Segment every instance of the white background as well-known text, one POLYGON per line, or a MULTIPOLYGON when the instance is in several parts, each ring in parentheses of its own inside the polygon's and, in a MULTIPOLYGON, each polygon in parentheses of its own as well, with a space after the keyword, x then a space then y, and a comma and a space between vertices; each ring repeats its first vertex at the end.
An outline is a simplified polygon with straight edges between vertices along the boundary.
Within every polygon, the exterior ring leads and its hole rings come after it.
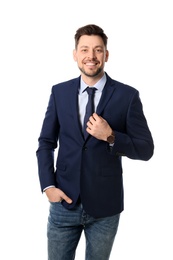
MULTIPOLYGON (((94 23, 102 27, 108 36, 108 48, 110 52, 110 57, 105 69, 112 78, 131 85, 139 90, 147 120, 155 142, 155 153, 152 159, 147 162, 129 160, 126 157, 123 161, 124 168, 125 209, 121 217, 119 229, 112 252, 111 259, 124 260, 130 259, 137 260, 151 260, 155 259, 173 260, 172 248, 173 234, 173 177, 172 161, 173 131, 172 117, 173 107, 172 103, 173 69, 173 50, 172 30, 173 21, 171 0, 160 1, 148 0, 91 1, 67 0, 60 1, 56 0, 13 1, 7 0, 0 2, 0 119, 1 176, 0 203, 1 208, 0 219, 0 236, 1 242, 0 259, 37 260, 47 260, 47 251, 46 230, 48 210, 48 203, 46 197, 41 193, 38 178, 35 152, 38 145, 37 141, 52 85, 79 76, 77 65, 73 60, 72 53, 74 46, 74 34, 78 28, 89 23, 94 23)), ((85 244, 83 236, 77 250, 77 260, 83 260, 85 244)))

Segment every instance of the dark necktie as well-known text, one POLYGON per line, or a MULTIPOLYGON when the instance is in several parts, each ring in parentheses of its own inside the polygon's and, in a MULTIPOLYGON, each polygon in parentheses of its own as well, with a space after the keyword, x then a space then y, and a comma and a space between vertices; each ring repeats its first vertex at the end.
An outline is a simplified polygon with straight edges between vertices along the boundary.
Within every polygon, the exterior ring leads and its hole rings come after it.
POLYGON ((94 112, 94 96, 96 88, 92 87, 87 87, 86 92, 87 90, 88 96, 88 102, 86 106, 86 111, 84 119, 84 122, 83 129, 85 140, 88 135, 87 130, 86 132, 87 125, 87 121, 88 123, 89 118, 94 112))

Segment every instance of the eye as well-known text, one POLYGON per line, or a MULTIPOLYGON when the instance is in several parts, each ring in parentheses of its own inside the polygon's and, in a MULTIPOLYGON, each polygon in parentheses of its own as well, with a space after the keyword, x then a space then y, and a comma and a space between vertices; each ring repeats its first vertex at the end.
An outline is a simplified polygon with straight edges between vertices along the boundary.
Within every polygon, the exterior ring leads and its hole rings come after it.
POLYGON ((96 49, 96 50, 97 53, 101 53, 102 51, 102 49, 96 49))

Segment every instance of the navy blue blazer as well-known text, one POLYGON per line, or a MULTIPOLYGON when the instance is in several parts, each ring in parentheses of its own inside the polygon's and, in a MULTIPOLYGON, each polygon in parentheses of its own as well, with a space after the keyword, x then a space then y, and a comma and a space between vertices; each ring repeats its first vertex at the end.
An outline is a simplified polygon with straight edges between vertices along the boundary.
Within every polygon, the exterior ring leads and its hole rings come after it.
POLYGON ((123 211, 124 207, 123 191, 122 166, 121 157, 125 156, 131 159, 135 159, 147 161, 152 157, 154 149, 153 139, 143 112, 142 104, 140 100, 139 93, 136 89, 112 79, 106 73, 107 79, 96 113, 104 118, 115 132, 116 139, 112 150, 107 142, 99 140, 91 136, 84 140, 80 123, 78 111, 78 92, 80 84, 80 77, 53 86, 39 139, 39 146, 36 153, 38 161, 39 177, 42 190, 49 185, 54 185, 59 188, 64 192, 73 200, 73 204, 67 204, 64 200, 62 203, 66 208, 70 209, 74 207, 80 195, 80 197, 85 211, 92 216, 97 217, 102 217, 111 216, 119 213, 123 211), (54 164, 54 149, 58 147, 57 159, 54 164))

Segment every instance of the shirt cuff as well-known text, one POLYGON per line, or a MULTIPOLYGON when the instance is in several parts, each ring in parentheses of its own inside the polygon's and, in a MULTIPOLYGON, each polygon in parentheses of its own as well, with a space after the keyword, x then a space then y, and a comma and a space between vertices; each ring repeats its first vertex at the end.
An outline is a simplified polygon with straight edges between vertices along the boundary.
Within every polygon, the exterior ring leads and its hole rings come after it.
POLYGON ((55 187, 54 185, 49 185, 51 186, 47 186, 47 187, 43 189, 43 192, 45 192, 48 188, 55 187))

